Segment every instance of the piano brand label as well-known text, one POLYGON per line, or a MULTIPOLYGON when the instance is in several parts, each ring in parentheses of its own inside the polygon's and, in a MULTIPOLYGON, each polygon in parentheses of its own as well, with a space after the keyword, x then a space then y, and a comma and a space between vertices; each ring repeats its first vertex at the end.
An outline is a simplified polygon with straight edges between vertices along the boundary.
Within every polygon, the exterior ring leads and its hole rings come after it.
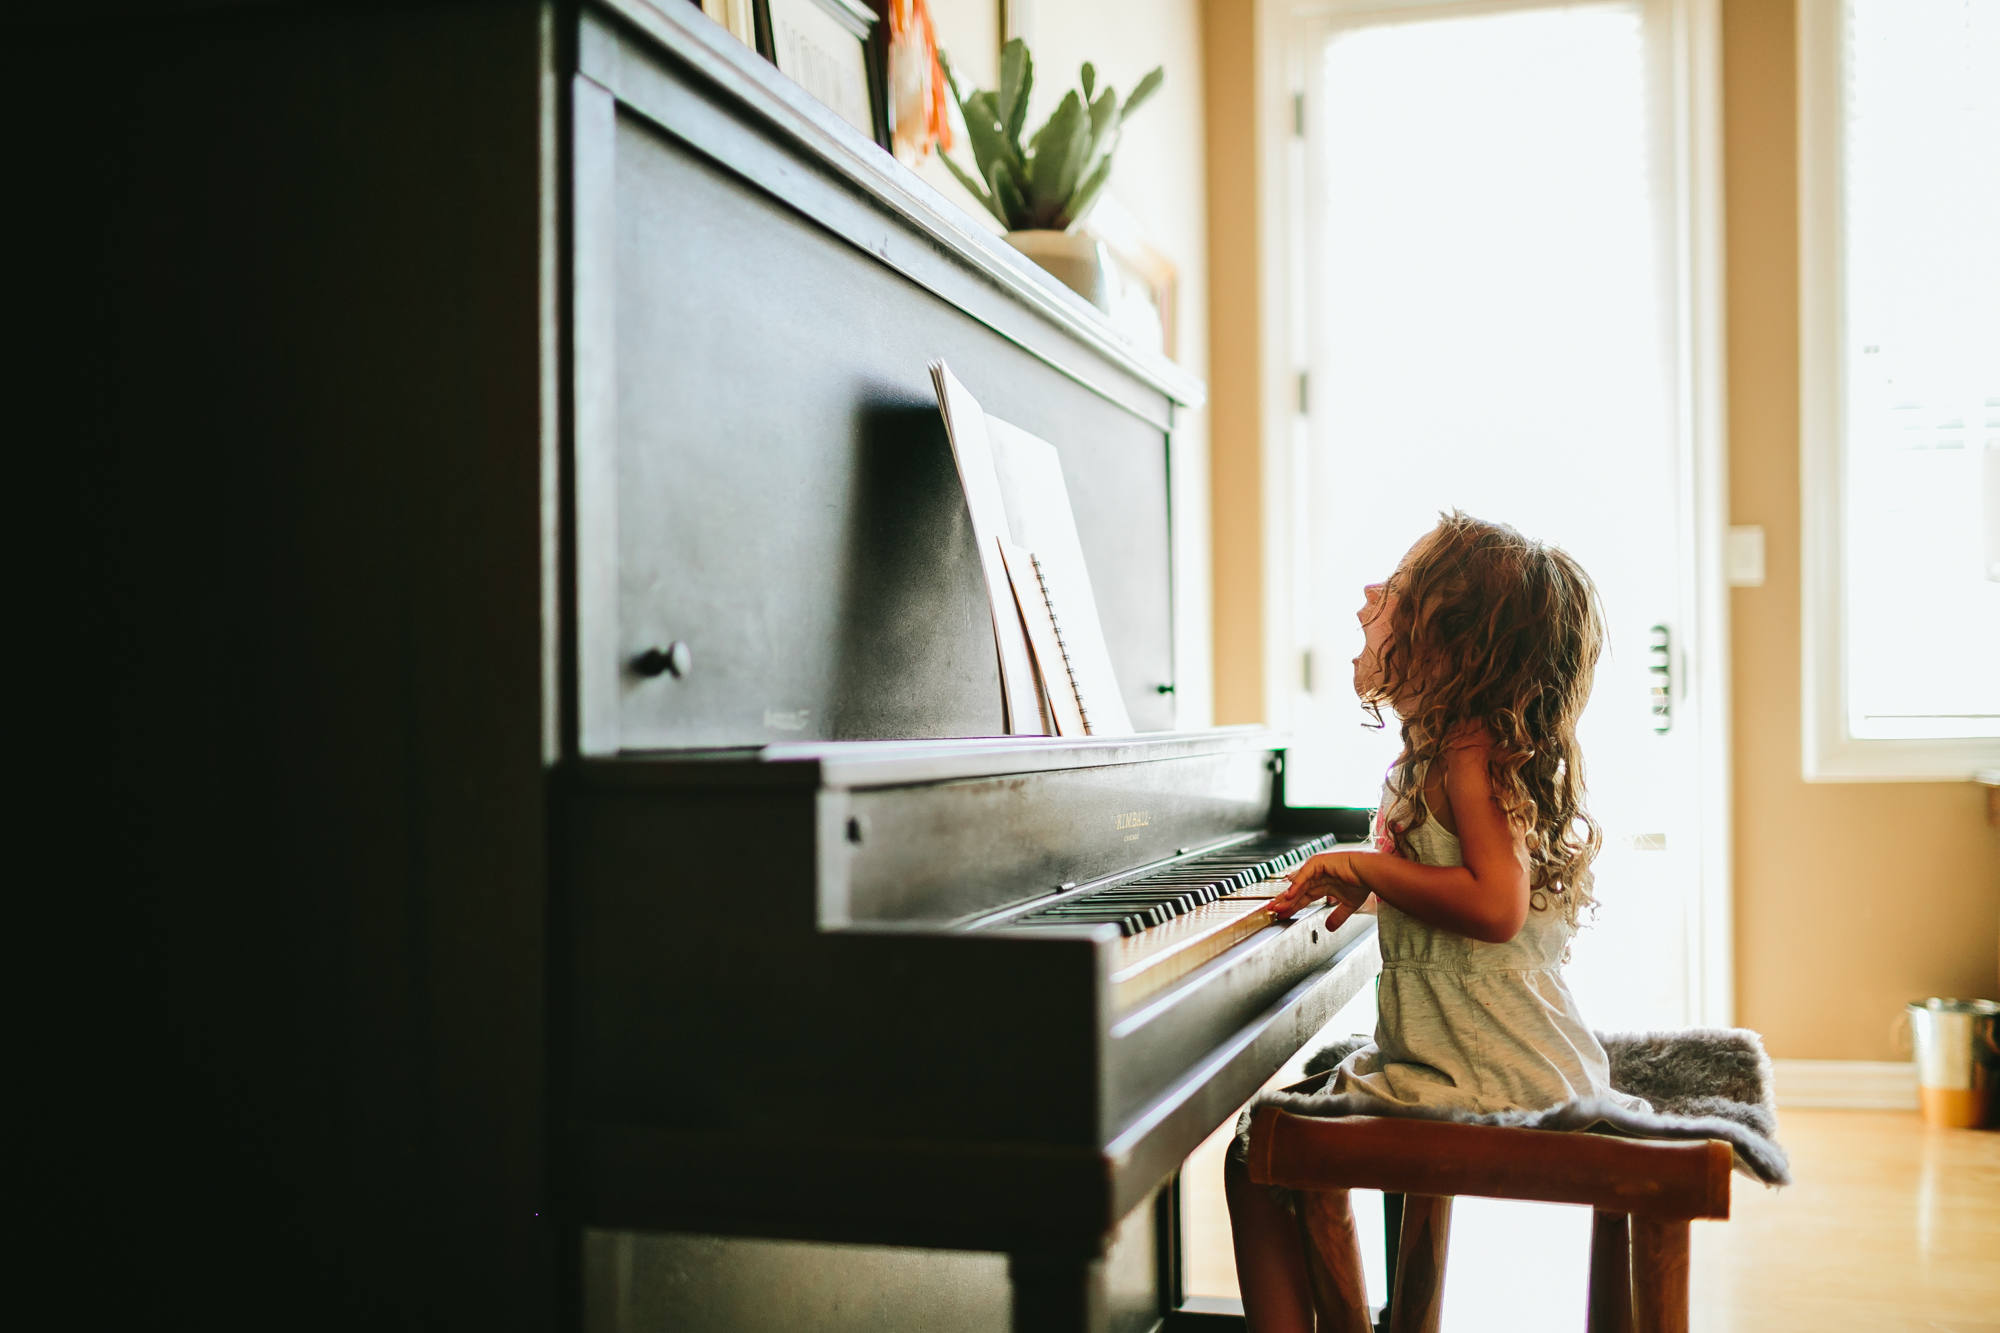
POLYGON ((805 729, 809 722, 810 710, 781 711, 766 709, 764 713, 764 724, 767 728, 796 731, 805 729))
POLYGON ((1115 829, 1123 830, 1148 826, 1150 822, 1146 812, 1131 812, 1117 815, 1115 819, 1115 829))

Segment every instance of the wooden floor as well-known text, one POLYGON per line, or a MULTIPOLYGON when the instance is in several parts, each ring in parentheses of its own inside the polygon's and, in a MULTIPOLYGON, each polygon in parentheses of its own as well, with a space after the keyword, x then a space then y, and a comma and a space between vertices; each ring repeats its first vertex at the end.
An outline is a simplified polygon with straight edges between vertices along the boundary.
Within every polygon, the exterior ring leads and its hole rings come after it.
MULTIPOLYGON (((1931 1130, 1913 1113, 1794 1109, 1781 1114, 1780 1140, 1792 1155, 1797 1185, 1775 1192, 1736 1177, 1731 1221, 1694 1226, 1691 1325, 1699 1333, 1806 1330, 1816 1333, 2000 1333, 2000 1131, 1931 1130)), ((1496 1333, 1501 1329, 1583 1330, 1588 1220, 1583 1209, 1467 1200, 1455 1222, 1444 1326, 1459 1333, 1496 1333)), ((1225 1136, 1218 1135, 1190 1162, 1187 1235, 1190 1289, 1198 1295, 1235 1295, 1235 1273, 1219 1179, 1225 1136)))
POLYGON ((1693 1328, 1723 1331, 1763 1329, 1871 1330, 1921 1333, 2000 1333, 2000 1132, 1928 1129, 1914 1112, 1791 1110, 1781 1115, 1780 1140, 1792 1155, 1796 1185, 1781 1192, 1738 1188, 1731 1221, 1694 1227, 1693 1328))

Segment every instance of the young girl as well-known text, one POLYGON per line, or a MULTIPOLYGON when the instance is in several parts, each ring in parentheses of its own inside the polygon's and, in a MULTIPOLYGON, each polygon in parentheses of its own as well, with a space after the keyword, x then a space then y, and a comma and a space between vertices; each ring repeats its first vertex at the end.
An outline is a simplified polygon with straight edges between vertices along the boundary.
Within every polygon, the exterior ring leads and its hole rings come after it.
MULTIPOLYGON (((1363 653, 1353 661, 1356 692, 1373 713, 1387 704, 1402 721, 1403 748, 1384 788, 1373 851, 1322 853, 1295 871, 1273 910, 1288 916, 1318 898, 1334 899, 1331 925, 1376 900, 1382 961, 1375 1040, 1341 1062, 1323 1091, 1367 1096, 1393 1107, 1450 1107, 1474 1113, 1545 1108, 1583 1095, 1607 1095, 1643 1111, 1647 1103, 1609 1090, 1607 1058, 1561 978, 1560 966, 1581 914, 1592 902, 1590 865, 1602 838, 1586 810, 1576 724, 1588 697, 1603 634, 1593 583, 1571 557, 1501 526, 1453 512, 1410 550, 1388 581, 1365 589, 1363 653)), ((1296 1224, 1231 1161, 1228 1183, 1246 1310, 1263 1333, 1312 1326, 1296 1224)))

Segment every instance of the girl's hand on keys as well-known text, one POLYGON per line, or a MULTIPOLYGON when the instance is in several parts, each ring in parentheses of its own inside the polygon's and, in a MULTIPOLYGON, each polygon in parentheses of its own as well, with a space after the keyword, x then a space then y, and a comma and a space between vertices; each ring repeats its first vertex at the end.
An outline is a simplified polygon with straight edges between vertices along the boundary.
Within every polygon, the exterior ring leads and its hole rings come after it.
POLYGON ((1286 919, 1317 899, 1326 898, 1334 900, 1339 918, 1343 920, 1366 902, 1371 892, 1359 877, 1355 864, 1357 858, 1366 853, 1330 852, 1314 856, 1287 876, 1288 888, 1270 902, 1270 911, 1275 916, 1286 919))

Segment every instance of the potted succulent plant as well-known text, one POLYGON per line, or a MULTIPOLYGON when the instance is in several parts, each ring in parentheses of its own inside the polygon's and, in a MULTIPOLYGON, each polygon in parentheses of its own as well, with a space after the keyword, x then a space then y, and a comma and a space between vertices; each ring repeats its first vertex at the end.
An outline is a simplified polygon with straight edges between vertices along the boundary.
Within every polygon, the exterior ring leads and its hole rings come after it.
POLYGON ((1107 263, 1098 242, 1074 232, 1108 181, 1122 123, 1161 86, 1164 71, 1159 66, 1145 75, 1121 105, 1113 87, 1098 88, 1092 63, 1081 67, 1081 92, 1068 90, 1042 127, 1023 145, 1021 138, 1033 83, 1033 62, 1025 42, 1014 38, 1002 50, 999 89, 963 93, 947 60, 942 64, 963 117, 978 172, 976 177, 947 154, 940 154, 959 182, 1008 229, 1007 241, 1098 307, 1109 309, 1107 263))

